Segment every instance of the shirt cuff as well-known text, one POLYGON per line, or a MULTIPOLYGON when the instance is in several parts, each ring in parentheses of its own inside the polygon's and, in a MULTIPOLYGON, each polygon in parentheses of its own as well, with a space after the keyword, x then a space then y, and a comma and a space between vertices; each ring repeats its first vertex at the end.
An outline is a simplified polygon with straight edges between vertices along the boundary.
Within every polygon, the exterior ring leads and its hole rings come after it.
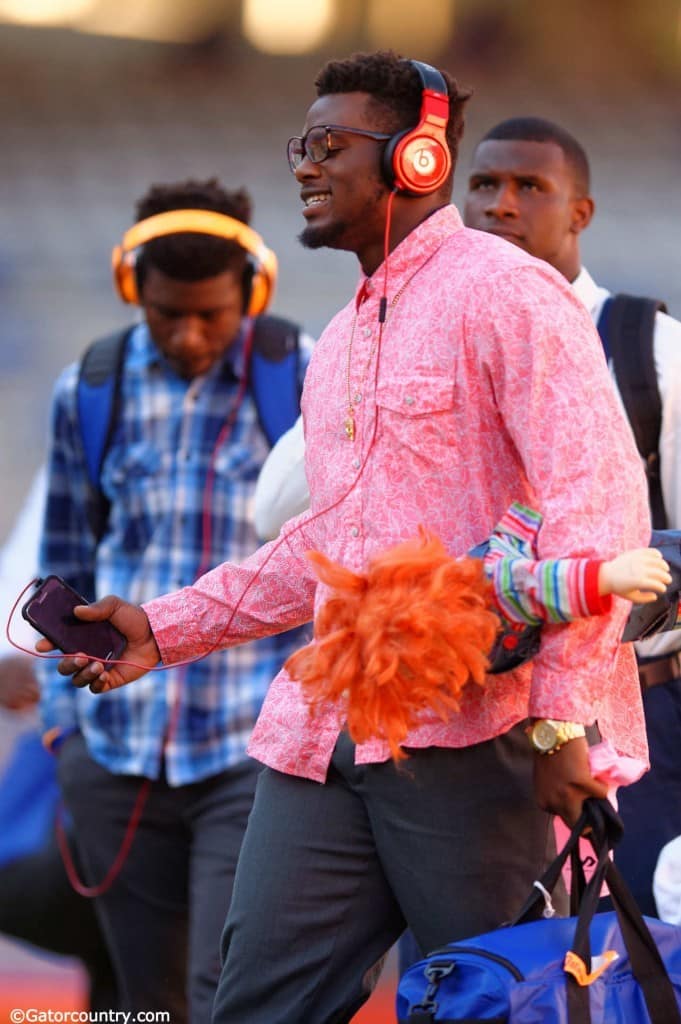
POLYGON ((598 615, 608 613, 612 607, 612 594, 599 595, 599 573, 604 560, 588 560, 585 567, 584 580, 584 597, 587 614, 592 615, 598 615))

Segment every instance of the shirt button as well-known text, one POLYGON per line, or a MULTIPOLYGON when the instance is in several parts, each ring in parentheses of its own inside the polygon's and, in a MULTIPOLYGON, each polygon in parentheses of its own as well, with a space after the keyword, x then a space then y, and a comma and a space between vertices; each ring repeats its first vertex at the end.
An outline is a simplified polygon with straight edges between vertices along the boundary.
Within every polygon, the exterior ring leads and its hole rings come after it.
POLYGON ((353 526, 350 531, 352 536, 356 538, 359 534, 359 529, 357 526, 353 526))
POLYGON ((359 469, 360 465, 360 461, 358 458, 354 458, 356 459, 353 459, 352 464, 353 468, 358 469, 359 469))
POLYGON ((366 327, 363 329, 363 333, 366 338, 370 337, 372 333, 372 329, 370 327, 366 327))
POLYGON ((405 397, 405 403, 408 405, 413 405, 415 400, 413 396, 409 395, 405 397))
POLYGON ((354 394, 353 398, 353 402, 356 404, 362 401, 362 393, 358 392, 354 394))

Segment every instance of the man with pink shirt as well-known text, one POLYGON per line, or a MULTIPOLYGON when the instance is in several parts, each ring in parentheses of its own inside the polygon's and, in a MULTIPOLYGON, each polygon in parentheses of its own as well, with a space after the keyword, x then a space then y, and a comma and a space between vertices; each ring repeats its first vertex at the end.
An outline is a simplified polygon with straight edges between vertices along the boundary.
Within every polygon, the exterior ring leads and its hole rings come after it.
MULTIPOLYGON (((645 484, 639 461, 611 389, 596 333, 587 312, 554 269, 496 238, 466 229, 450 198, 466 95, 448 75, 386 52, 331 62, 320 72, 302 136, 289 141, 289 155, 304 205, 303 245, 355 251, 362 270, 356 294, 322 334, 308 369, 302 405, 311 507, 241 565, 221 565, 190 587, 137 608, 111 596, 80 612, 83 619, 109 619, 129 637, 123 664, 107 668, 84 657, 63 659, 60 670, 97 693, 128 683, 161 660, 164 665, 309 622, 327 595, 304 554, 314 548, 356 571, 373 555, 417 533, 420 524, 438 535, 452 554, 462 554, 488 534, 513 499, 537 509, 543 517, 537 555, 610 558, 649 539, 645 484)), ((446 721, 426 713, 404 743, 409 756, 398 768, 379 739, 356 748, 345 730, 342 706, 330 705, 311 717, 298 685, 283 669, 273 682, 251 740, 250 753, 264 764, 245 839, 223 940, 224 965, 213 1016, 221 1024, 335 1024, 348 1021, 368 997, 383 955, 407 925, 423 950, 496 927, 517 910, 553 852, 552 813, 574 823, 586 796, 605 796, 606 786, 590 774, 586 729, 645 766, 647 753, 633 652, 617 645, 629 605, 615 598, 610 614, 544 626, 540 651, 532 663, 465 690, 461 708, 446 721)))

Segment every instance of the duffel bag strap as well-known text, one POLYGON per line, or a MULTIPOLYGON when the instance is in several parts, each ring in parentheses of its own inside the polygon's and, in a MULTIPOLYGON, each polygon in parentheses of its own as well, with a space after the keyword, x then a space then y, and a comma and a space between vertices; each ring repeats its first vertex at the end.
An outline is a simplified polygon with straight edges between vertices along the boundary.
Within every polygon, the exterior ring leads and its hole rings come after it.
MULTIPOLYGON (((652 1024, 681 1024, 681 1016, 672 984, 654 940, 632 895, 609 855, 623 833, 623 823, 608 801, 590 798, 584 801, 582 813, 564 846, 539 880, 512 925, 533 919, 544 902, 544 890, 552 893, 569 856, 572 864, 572 881, 571 904, 578 904, 577 923, 571 953, 583 963, 587 971, 591 970, 589 927, 597 910, 603 883, 607 882, 634 977, 641 988, 652 1024), (587 832, 597 857, 597 865, 586 887, 578 860, 579 839, 587 832)), ((566 972, 566 983, 569 1024, 591 1024, 589 987, 578 983, 575 977, 566 972)))
MULTIPOLYGON (((607 882, 626 950, 630 960, 632 972, 643 993, 651 1024, 681 1024, 681 1016, 672 984, 661 956, 642 914, 619 871, 611 860, 610 852, 621 834, 621 821, 607 801, 588 799, 583 806, 591 831, 589 837, 598 858, 597 866, 584 892, 581 900, 571 953, 581 960, 587 970, 591 970, 589 928, 597 909, 603 882, 607 882)), ((574 977, 567 975, 568 1024, 590 1024, 589 986, 579 985, 574 977)))

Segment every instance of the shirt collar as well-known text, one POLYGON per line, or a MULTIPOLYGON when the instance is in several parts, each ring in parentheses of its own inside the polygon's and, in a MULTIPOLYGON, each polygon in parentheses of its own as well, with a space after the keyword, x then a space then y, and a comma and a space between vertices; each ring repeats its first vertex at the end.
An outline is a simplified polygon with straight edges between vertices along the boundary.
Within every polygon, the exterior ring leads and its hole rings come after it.
POLYGON ((602 303, 601 291, 598 287, 586 268, 582 266, 577 276, 571 284, 573 291, 590 312, 593 318, 595 312, 602 303))
POLYGON ((355 296, 355 304, 357 309, 368 297, 382 294, 385 274, 387 268, 387 282, 388 302, 406 283, 413 274, 439 249, 443 242, 455 232, 464 228, 459 212, 453 204, 447 204, 430 215, 407 235, 369 278, 361 273, 355 296))

